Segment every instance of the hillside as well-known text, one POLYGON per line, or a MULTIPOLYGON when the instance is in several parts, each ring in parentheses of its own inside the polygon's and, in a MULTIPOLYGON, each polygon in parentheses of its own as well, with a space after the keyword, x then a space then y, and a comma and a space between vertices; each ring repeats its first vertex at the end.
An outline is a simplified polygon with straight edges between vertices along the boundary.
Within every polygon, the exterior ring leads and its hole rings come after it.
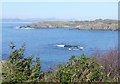
POLYGON ((104 19, 106 20, 99 19, 97 19, 93 21, 86 21, 88 20, 84 21, 52 21, 38 22, 34 22, 29 26, 32 28, 73 28, 82 29, 86 29, 101 30, 118 30, 118 21, 116 20, 104 19))

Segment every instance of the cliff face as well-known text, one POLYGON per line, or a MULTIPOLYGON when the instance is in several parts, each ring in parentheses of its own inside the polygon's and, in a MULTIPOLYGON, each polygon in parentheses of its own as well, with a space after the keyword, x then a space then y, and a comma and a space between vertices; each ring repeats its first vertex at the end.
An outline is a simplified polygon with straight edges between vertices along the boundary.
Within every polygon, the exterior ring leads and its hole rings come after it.
POLYGON ((31 24, 31 28, 70 28, 85 29, 91 29, 96 30, 94 29, 99 30, 118 30, 118 21, 116 20, 112 20, 106 19, 104 20, 100 19, 96 19, 98 20, 90 21, 67 21, 69 22, 61 21, 54 21, 40 22, 33 23, 31 24))

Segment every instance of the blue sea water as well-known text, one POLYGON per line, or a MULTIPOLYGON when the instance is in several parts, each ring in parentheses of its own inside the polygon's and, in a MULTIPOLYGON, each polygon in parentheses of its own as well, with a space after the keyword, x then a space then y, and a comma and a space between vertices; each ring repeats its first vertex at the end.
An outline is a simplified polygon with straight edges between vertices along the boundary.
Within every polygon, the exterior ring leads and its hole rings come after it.
POLYGON ((46 70, 60 63, 65 63, 70 57, 72 55, 80 56, 81 54, 85 54, 89 56, 97 49, 99 49, 104 52, 105 51, 106 51, 110 48, 117 46, 118 42, 118 32, 116 31, 111 31, 93 30, 80 30, 74 29, 68 28, 70 29, 65 28, 45 29, 16 29, 16 26, 24 25, 28 25, 32 23, 26 23, 22 22, 20 23, 14 22, 12 23, 2 23, 2 59, 7 59, 7 58, 11 51, 9 46, 10 42, 14 42, 15 44, 18 48, 24 43, 26 44, 26 49, 25 54, 26 58, 28 56, 34 55, 36 57, 40 57, 41 62, 42 66, 42 70, 46 70), (83 49, 85 50, 69 50, 66 48, 62 48, 54 46, 59 44, 74 45, 79 45, 85 48, 83 49))

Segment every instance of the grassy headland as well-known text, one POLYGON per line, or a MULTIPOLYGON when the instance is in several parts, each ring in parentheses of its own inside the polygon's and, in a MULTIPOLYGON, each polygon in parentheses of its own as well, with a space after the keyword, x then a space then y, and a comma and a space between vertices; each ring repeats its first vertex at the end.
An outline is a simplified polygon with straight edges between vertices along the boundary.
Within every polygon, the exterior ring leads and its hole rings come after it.
POLYGON ((93 21, 87 21, 89 20, 83 21, 53 21, 39 22, 34 22, 29 26, 32 28, 73 28, 80 29, 84 29, 89 30, 87 29, 94 30, 118 30, 118 21, 116 20, 104 19, 106 20, 99 19, 97 19, 93 21))

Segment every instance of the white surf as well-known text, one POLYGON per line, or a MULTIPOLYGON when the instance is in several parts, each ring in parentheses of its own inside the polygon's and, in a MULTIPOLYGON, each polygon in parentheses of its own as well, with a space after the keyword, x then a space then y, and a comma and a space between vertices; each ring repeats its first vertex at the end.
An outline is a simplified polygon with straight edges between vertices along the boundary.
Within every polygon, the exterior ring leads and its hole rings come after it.
POLYGON ((58 47, 64 47, 66 45, 55 45, 58 47))

